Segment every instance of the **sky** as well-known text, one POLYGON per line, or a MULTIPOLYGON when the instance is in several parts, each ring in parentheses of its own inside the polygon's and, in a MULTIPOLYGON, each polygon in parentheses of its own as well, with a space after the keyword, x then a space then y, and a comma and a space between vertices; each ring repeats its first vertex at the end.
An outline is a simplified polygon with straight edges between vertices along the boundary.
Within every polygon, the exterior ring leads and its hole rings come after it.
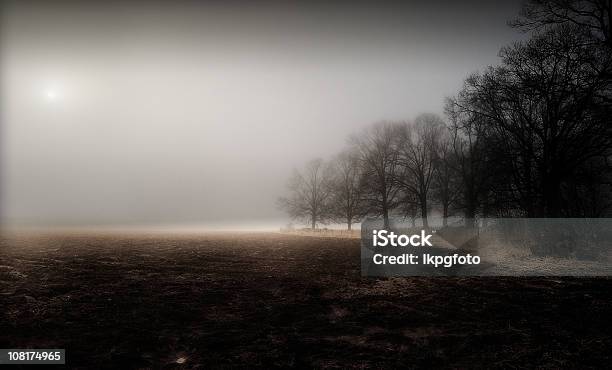
POLYGON ((327 158, 343 149, 348 136, 379 120, 409 120, 424 112, 442 113, 444 98, 457 92, 468 75, 498 62, 499 48, 523 37, 505 23, 519 13, 520 1, 333 2, 247 1, 15 1, 1 0, 0 53, 0 184, 2 224, 7 225, 70 226, 187 225, 206 228, 278 228, 289 221, 275 201, 282 195, 292 170, 317 157, 327 158))

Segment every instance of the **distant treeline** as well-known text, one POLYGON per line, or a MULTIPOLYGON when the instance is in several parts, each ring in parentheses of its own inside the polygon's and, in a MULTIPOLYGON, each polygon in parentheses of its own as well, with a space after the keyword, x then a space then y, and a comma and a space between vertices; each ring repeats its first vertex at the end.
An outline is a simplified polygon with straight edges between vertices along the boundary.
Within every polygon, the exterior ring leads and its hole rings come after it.
POLYGON ((603 217, 610 214, 612 200, 612 0, 565 0, 545 1, 535 0, 526 3, 517 19, 510 25, 529 34, 529 39, 500 49, 501 64, 469 76, 456 96, 446 99, 445 117, 429 114, 420 115, 412 122, 380 122, 351 137, 347 148, 330 161, 312 160, 300 171, 295 171, 288 184, 289 195, 278 202, 293 218, 308 221, 313 228, 319 223, 344 222, 350 226, 365 215, 382 216, 388 228, 390 215, 422 219, 423 225, 428 226, 427 216, 435 206, 445 221, 451 215, 461 215, 467 220, 483 217, 603 217))

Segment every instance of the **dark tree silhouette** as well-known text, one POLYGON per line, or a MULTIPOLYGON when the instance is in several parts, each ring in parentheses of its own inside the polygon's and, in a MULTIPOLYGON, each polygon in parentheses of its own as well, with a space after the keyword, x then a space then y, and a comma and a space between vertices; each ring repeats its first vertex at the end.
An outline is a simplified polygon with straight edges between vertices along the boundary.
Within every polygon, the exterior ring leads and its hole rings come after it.
POLYGON ((358 156, 362 172, 363 199, 364 205, 370 214, 377 215, 382 215, 385 227, 389 228, 389 214, 397 207, 399 198, 399 186, 395 180, 398 169, 398 156, 399 134, 401 130, 401 124, 388 122, 379 122, 363 131, 360 135, 354 136, 352 140, 353 148, 358 156))
POLYGON ((329 205, 331 190, 331 176, 330 172, 326 170, 323 160, 316 159, 311 161, 307 164, 302 172, 295 170, 287 185, 290 195, 279 199, 279 206, 286 211, 294 219, 309 221, 312 229, 316 228, 317 223, 323 223, 329 220, 330 214, 329 205))
POLYGON ((414 125, 403 124, 400 138, 399 155, 398 159, 400 164, 396 179, 402 191, 418 201, 422 220, 424 227, 428 227, 428 216, 429 206, 428 201, 430 194, 431 185, 434 177, 435 167, 438 156, 438 147, 440 138, 444 128, 444 124, 441 118, 434 114, 423 114, 416 118, 414 125))
POLYGON ((418 117, 414 124, 383 122, 373 125, 351 140, 356 161, 343 161, 335 166, 334 185, 314 196, 304 189, 322 189, 303 179, 295 182, 312 185, 293 186, 293 193, 302 195, 283 201, 294 217, 308 216, 313 225, 329 216, 328 209, 331 203, 335 219, 341 216, 350 226, 355 216, 363 212, 383 217, 385 227, 389 227, 389 216, 395 212, 415 220, 418 212, 427 228, 429 208, 439 205, 444 225, 452 210, 461 210, 470 228, 477 217, 601 217, 610 215, 612 205, 612 0, 528 0, 520 15, 511 25, 528 33, 527 39, 501 49, 501 64, 469 76, 458 94, 448 100, 445 108, 449 123, 447 128, 439 117, 429 114, 418 117), (311 200, 299 202, 298 198, 311 200))
POLYGON ((466 226, 472 227, 486 193, 490 175, 487 171, 490 162, 487 153, 487 139, 484 133, 485 127, 479 117, 471 112, 461 108, 464 97, 461 93, 457 99, 449 99, 445 107, 450 123, 452 148, 454 160, 450 163, 455 163, 455 172, 458 177, 458 181, 460 194, 457 200, 457 207, 463 210, 466 226))
POLYGON ((584 39, 573 26, 563 26, 537 35, 525 42, 502 49, 502 65, 468 79, 456 103, 459 108, 484 124, 481 134, 493 147, 498 164, 511 174, 513 196, 529 217, 553 217, 568 216, 569 206, 563 192, 564 184, 576 175, 579 169, 594 158, 610 157, 612 139, 610 123, 610 111, 598 96, 607 88, 607 81, 590 66, 597 58, 593 50, 584 43, 584 39))
POLYGON ((433 198, 441 207, 443 226, 447 226, 448 219, 451 214, 451 210, 456 207, 459 199, 461 188, 460 179, 458 169, 457 157, 454 151, 453 141, 451 136, 449 130, 443 130, 439 143, 437 155, 434 167, 434 175, 432 181, 432 188, 433 198))
POLYGON ((358 221, 366 212, 363 199, 364 189, 364 183, 362 177, 362 169, 357 153, 349 151, 344 151, 335 157, 330 166, 333 176, 331 183, 330 209, 333 220, 339 222, 346 222, 348 230, 352 230, 352 224, 358 221))
POLYGON ((560 25, 571 25, 575 26, 590 36, 593 41, 602 43, 608 47, 612 47, 612 0, 530 0, 525 3, 522 9, 519 17, 510 23, 513 26, 526 31, 536 31, 544 29, 554 28, 560 25))

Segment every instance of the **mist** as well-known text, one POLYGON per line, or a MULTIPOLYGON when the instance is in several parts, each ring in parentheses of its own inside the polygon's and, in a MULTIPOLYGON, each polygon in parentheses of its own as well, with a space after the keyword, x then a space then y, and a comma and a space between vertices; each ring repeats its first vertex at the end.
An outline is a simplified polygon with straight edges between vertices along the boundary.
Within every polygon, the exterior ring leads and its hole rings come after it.
POLYGON ((198 225, 209 228, 273 228, 287 222, 287 217, 276 205, 276 199, 285 192, 285 183, 293 168, 312 158, 335 154, 350 134, 378 120, 409 120, 424 112, 442 113, 444 98, 455 93, 469 73, 497 62, 499 48, 523 36, 505 24, 517 14, 521 2, 454 2, 430 1, 426 4, 385 2, 329 5, 270 2, 252 3, 228 2, 85 2, 3 1, 2 5, 0 65, 2 102, 1 117, 1 158, 2 224, 10 225, 61 226, 86 225, 198 225))

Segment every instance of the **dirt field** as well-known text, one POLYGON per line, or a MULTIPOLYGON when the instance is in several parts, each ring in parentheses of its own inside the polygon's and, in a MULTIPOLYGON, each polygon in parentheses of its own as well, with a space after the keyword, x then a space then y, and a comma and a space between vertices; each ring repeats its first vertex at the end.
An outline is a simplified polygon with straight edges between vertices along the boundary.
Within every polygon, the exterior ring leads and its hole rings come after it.
POLYGON ((0 348, 65 348, 70 367, 161 368, 207 368, 223 366, 361 367, 522 367, 576 368, 610 364, 612 341, 612 279, 493 278, 411 278, 379 279, 359 277, 359 240, 263 234, 187 236, 74 235, 3 236, 0 252, 0 348))

